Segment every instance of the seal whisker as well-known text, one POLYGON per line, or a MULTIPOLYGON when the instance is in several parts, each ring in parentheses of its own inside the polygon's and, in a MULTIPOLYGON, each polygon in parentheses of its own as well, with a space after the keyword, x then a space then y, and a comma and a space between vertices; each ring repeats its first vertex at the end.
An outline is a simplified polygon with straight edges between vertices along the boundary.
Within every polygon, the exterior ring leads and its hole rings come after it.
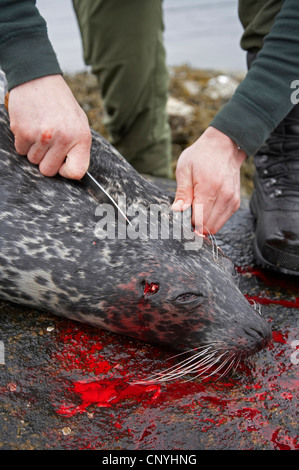
MULTIPOLYGON (((215 357, 217 358, 213 358, 213 361, 207 363, 196 375, 196 377, 199 377, 203 375, 213 367, 219 361, 219 357, 215 357)), ((215 374, 216 372, 217 371, 213 371, 212 373, 207 376, 204 377, 207 378, 215 374)), ((195 377, 191 377, 191 378, 186 381, 190 381, 194 380, 195 377)), ((222 367, 222 364, 221 366, 218 367, 222 367)))
POLYGON ((258 312, 261 316, 262 315, 261 308, 261 304, 260 304, 253 299, 248 299, 248 302, 253 306, 254 310, 258 312))
POLYGON ((192 361, 193 363, 195 359, 193 356, 192 358, 188 358, 183 361, 180 363, 175 365, 168 368, 164 371, 163 372, 159 372, 150 376, 146 379, 136 382, 139 383, 146 383, 153 382, 170 380, 174 379, 174 378, 185 374, 185 368, 182 368, 182 363, 184 366, 192 361))
POLYGON ((201 369, 199 375, 208 370, 216 363, 220 360, 222 356, 226 354, 226 351, 219 356, 215 356, 218 350, 218 348, 207 355, 203 355, 212 347, 210 345, 203 350, 189 358, 187 358, 178 364, 171 367, 167 369, 163 372, 160 372, 151 376, 147 379, 137 383, 159 382, 163 382, 173 380, 201 369))
MULTIPOLYGON (((219 356, 215 358, 213 362, 207 366, 198 374, 196 375, 198 376, 202 375, 208 370, 216 364, 218 363, 221 358, 222 357, 228 352, 226 351, 219 356)), ((212 373, 205 377, 207 378, 211 376, 216 374, 218 370, 220 370, 224 365, 227 361, 227 358, 225 362, 220 364, 216 370, 211 372, 212 373)))
POLYGON ((261 304, 257 303, 256 304, 257 308, 255 309, 261 316, 262 314, 261 308, 262 308, 261 304))
POLYGON ((217 378, 219 379, 227 374, 231 369, 232 368, 236 358, 235 357, 234 353, 233 355, 228 356, 228 358, 222 363, 220 365, 211 375, 216 374, 225 366, 226 366, 224 370, 220 376, 217 378))
POLYGON ((237 360, 237 362, 234 367, 234 373, 236 371, 239 365, 241 360, 241 355, 237 360))
POLYGON ((194 363, 191 364, 187 367, 185 367, 181 368, 181 364, 179 365, 178 370, 181 369, 181 370, 178 375, 185 375, 192 372, 196 370, 200 367, 206 366, 210 367, 212 362, 213 363, 216 359, 217 362, 217 359, 215 358, 215 354, 214 352, 204 357, 194 363))
MULTIPOLYGON (((178 370, 170 374, 171 373, 162 374, 159 378, 155 379, 160 382, 164 382, 177 379, 181 377, 189 374, 193 372, 198 370, 199 365, 197 363, 193 365, 193 367, 184 368, 182 369, 178 368, 178 370)), ((204 369, 209 369, 211 365, 209 364, 208 363, 204 369)), ((212 361, 213 364, 213 358, 210 358, 209 361, 212 361)))
MULTIPOLYGON (((208 378, 216 374, 227 364, 227 362, 232 360, 232 362, 228 364, 226 368, 219 378, 220 378, 228 373, 231 368, 233 363, 235 359, 231 356, 229 356, 224 362, 220 364, 216 370, 212 371, 209 375, 205 375, 205 378, 208 378)), ((228 352, 226 351, 218 357, 211 363, 205 366, 195 377, 199 377, 203 375, 212 367, 219 362, 220 358, 228 352)), ((187 381, 190 381, 194 379, 195 378, 192 378, 187 381)))
POLYGON ((237 364, 235 364, 236 358, 236 357, 232 357, 231 363, 228 366, 224 372, 220 377, 224 377, 222 376, 227 375, 230 370, 231 370, 235 371, 238 366, 239 362, 238 360, 237 364))
MULTIPOLYGON (((192 358, 187 358, 183 361, 178 364, 177 364, 166 369, 165 371, 154 374, 147 379, 146 378, 146 382, 151 381, 158 381, 171 380, 172 377, 177 377, 183 375, 184 375, 188 372, 185 371, 190 371, 190 368, 194 367, 194 362, 198 357, 203 355, 206 351, 202 351, 197 355, 190 357, 192 358)), ((199 365, 196 361, 195 366, 199 365)), ((213 357, 214 353, 212 353, 213 357)))
POLYGON ((236 361, 236 357, 233 355, 231 358, 231 360, 227 367, 223 373, 220 377, 222 377, 228 374, 229 371, 232 370, 234 371, 235 369, 234 365, 236 361))
MULTIPOLYGON (((204 345, 196 348, 190 349, 186 351, 184 351, 172 356, 166 360, 171 360, 185 354, 193 353, 194 351, 198 351, 199 349, 203 349, 203 353, 209 350, 212 346, 213 345, 204 345)), ((197 354, 199 354, 198 352, 197 354)))
POLYGON ((209 234, 210 240, 212 244, 212 252, 214 260, 217 264, 219 257, 219 249, 218 245, 217 240, 214 234, 213 234, 208 230, 206 226, 203 227, 207 230, 207 231, 209 234))
MULTIPOLYGON (((220 361, 220 360, 228 351, 223 352, 220 356, 215 357, 217 350, 193 364, 192 362, 188 367, 182 367, 183 362, 171 368, 164 373, 158 373, 150 379, 162 382, 173 380, 185 375, 189 374, 197 370, 196 377, 202 376, 208 371, 216 364, 220 361)), ((233 367, 236 360, 235 354, 230 354, 217 368, 208 375, 204 377, 207 378, 217 374, 219 372, 224 368, 223 373, 218 377, 220 378, 227 374, 233 367)), ((235 370, 240 362, 240 358, 235 366, 235 370)), ((185 381, 187 382, 195 379, 194 377, 193 377, 185 381)))

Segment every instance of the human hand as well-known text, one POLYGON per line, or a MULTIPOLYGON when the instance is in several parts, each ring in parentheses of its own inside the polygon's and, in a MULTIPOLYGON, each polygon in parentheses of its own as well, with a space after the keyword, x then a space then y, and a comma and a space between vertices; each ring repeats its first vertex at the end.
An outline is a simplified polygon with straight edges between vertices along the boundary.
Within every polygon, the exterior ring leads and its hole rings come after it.
POLYGON ((208 127, 199 139, 193 144, 182 152, 178 161, 176 171, 177 187, 175 201, 172 207, 173 211, 179 211, 192 206, 192 222, 198 232, 205 234, 215 234, 240 206, 240 168, 246 157, 246 153, 238 148, 237 144, 224 134, 213 127, 208 127), (196 205, 203 204, 203 219, 201 216, 200 207, 196 205))
POLYGON ((89 167, 91 140, 91 134, 87 117, 75 99, 71 91, 60 74, 36 79, 13 88, 9 95, 8 108, 11 129, 15 137, 15 147, 17 152, 22 155, 26 155, 29 161, 39 166, 40 172, 46 176, 53 176, 58 173, 65 178, 79 179, 83 177, 89 167))

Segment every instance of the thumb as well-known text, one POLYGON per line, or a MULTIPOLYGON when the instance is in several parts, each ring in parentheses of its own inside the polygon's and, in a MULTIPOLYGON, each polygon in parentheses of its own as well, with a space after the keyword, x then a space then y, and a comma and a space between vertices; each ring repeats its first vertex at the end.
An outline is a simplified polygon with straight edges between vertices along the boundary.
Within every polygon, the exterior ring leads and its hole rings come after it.
POLYGON ((79 180, 83 177, 88 169, 90 161, 90 146, 86 145, 85 143, 81 143, 76 145, 69 150, 66 159, 62 165, 59 170, 60 175, 66 178, 79 180))
POLYGON ((180 211, 188 209, 192 204, 194 193, 192 177, 191 171, 186 171, 182 172, 179 168, 177 168, 176 177, 177 183, 177 187, 174 202, 172 206, 172 210, 176 211, 180 211))

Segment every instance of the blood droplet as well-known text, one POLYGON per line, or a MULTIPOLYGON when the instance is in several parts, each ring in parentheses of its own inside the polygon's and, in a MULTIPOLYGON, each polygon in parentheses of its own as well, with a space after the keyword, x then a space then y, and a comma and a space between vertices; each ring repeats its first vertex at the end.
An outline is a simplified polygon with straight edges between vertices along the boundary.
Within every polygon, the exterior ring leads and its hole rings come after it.
POLYGON ((158 292, 159 288, 159 284, 155 283, 150 283, 149 285, 146 281, 144 289, 144 294, 147 295, 152 295, 158 292))

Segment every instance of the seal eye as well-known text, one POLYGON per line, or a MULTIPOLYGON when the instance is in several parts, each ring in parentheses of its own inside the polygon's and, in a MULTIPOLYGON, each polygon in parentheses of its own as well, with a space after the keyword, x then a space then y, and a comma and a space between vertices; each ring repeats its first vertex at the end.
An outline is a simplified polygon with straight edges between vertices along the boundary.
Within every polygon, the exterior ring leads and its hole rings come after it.
POLYGON ((155 283, 151 283, 149 284, 146 280, 144 287, 144 295, 152 295, 157 293, 159 289, 159 284, 155 283))
POLYGON ((189 303, 199 299, 200 298, 204 296, 202 294, 198 294, 192 293, 187 292, 187 293, 180 294, 180 295, 176 297, 175 301, 179 303, 189 303))

